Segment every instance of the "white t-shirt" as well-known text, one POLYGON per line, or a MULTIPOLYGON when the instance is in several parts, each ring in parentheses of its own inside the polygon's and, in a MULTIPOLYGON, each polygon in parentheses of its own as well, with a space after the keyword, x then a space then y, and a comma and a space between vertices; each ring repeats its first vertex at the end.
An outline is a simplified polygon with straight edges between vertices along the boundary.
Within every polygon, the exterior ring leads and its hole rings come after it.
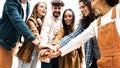
POLYGON ((26 21, 26 15, 27 3, 25 3, 23 4, 22 2, 22 6, 24 14, 23 20, 26 21))

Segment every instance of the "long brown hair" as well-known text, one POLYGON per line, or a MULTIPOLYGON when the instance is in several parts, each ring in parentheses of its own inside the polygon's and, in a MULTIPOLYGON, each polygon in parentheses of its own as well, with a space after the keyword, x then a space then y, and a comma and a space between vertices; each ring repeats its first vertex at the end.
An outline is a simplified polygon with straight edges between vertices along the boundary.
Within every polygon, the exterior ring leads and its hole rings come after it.
MULTIPOLYGON (((39 2, 36 4, 35 5, 32 12, 30 17, 32 17, 36 19, 38 18, 37 9, 37 8, 40 3, 44 3, 47 7, 47 4, 46 3, 41 1, 42 2, 39 2)), ((42 17, 41 19, 43 22, 44 17, 42 17)))
POLYGON ((90 12, 88 16, 83 16, 81 20, 80 18, 80 23, 83 28, 84 29, 85 29, 89 26, 91 22, 95 20, 98 16, 95 15, 95 10, 93 9, 92 8, 91 2, 88 0, 79 0, 79 3, 82 2, 88 7, 89 12, 90 12))

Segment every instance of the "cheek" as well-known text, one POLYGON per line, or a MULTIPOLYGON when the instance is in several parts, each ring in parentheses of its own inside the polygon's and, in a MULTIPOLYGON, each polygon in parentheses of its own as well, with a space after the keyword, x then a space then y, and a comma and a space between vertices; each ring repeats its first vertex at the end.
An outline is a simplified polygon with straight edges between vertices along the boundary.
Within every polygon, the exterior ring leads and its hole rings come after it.
POLYGON ((87 7, 84 11, 84 16, 88 16, 89 14, 89 9, 87 7))
POLYGON ((40 11, 38 11, 38 14, 41 15, 43 13, 40 11))
MULTIPOLYGON (((95 9, 101 6, 98 5, 101 3, 99 0, 97 0, 92 3, 92 8, 95 9)), ((102 1, 103 0, 101 0, 101 1, 102 1)))

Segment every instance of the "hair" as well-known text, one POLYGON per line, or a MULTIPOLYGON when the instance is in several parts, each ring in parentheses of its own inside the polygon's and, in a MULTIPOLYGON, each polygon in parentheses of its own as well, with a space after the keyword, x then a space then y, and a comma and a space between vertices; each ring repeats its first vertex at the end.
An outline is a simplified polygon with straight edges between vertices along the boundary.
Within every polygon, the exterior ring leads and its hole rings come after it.
POLYGON ((51 6, 64 6, 64 2, 61 0, 52 0, 51 4, 53 5, 51 6))
POLYGON ((82 2, 88 7, 89 12, 90 12, 88 16, 83 16, 81 20, 80 18, 80 23, 83 29, 85 29, 89 26, 91 22, 95 20, 98 16, 95 15, 95 10, 93 9, 92 8, 91 2, 88 0, 79 0, 79 3, 82 2))
POLYGON ((72 9, 67 9, 63 12, 62 21, 64 33, 64 36, 69 34, 70 33, 74 31, 74 25, 75 19, 75 15, 72 9), (66 11, 68 11, 72 12, 72 21, 71 25, 67 25, 65 22, 64 18, 66 11))
MULTIPOLYGON (((36 3, 33 9, 30 17, 32 17, 36 19, 38 18, 37 7, 38 7, 40 3, 44 3, 46 6, 48 5, 44 2, 40 2, 36 3)), ((42 17, 41 19, 43 22, 44 17, 42 17)))
POLYGON ((112 7, 119 3, 119 0, 106 0, 107 3, 112 7))

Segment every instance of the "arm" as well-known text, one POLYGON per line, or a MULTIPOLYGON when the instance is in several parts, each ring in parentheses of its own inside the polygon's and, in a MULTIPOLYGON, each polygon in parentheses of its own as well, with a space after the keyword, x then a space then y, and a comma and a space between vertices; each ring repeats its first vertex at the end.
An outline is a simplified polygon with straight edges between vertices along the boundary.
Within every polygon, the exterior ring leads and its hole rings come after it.
POLYGON ((39 30, 38 30, 36 25, 38 25, 33 22, 35 21, 29 20, 28 20, 27 24, 30 29, 36 38, 40 41, 41 41, 39 33, 39 30))
POLYGON ((39 40, 37 40, 28 27, 24 21, 23 22, 21 11, 22 11, 22 7, 19 6, 22 6, 18 3, 16 3, 12 0, 9 0, 11 1, 7 1, 5 4, 5 7, 6 13, 9 18, 11 22, 11 23, 18 32, 19 33, 23 35, 25 39, 26 39, 36 45, 38 48, 46 47, 49 47, 47 46, 40 46, 38 47, 39 43, 40 43, 39 40), (9 6, 9 7, 8 8, 8 6, 9 6))
POLYGON ((64 45, 64 47, 60 49, 61 55, 62 56, 63 56, 76 49, 80 47, 81 45, 82 47, 82 43, 83 44, 90 38, 95 36, 95 29, 93 25, 94 24, 96 23, 92 23, 87 29, 73 39, 68 43, 67 43, 65 47, 64 45))
POLYGON ((28 41, 32 41, 36 39, 32 33, 29 29, 24 21, 23 21, 21 13, 20 15, 20 10, 17 9, 21 9, 22 11, 22 8, 18 8, 21 6, 13 1, 9 1, 5 3, 6 8, 5 6, 6 13, 9 18, 12 22, 12 23, 16 30, 24 36, 24 39, 25 37, 28 41), (8 6, 10 7, 7 7, 8 6))
POLYGON ((55 38, 52 43, 54 45, 56 45, 61 38, 62 38, 64 33, 63 28, 62 27, 56 34, 55 38))
POLYGON ((82 27, 79 25, 77 29, 75 31, 64 37, 58 42, 58 46, 59 45, 62 47, 66 45, 67 43, 78 35, 83 31, 82 27))

